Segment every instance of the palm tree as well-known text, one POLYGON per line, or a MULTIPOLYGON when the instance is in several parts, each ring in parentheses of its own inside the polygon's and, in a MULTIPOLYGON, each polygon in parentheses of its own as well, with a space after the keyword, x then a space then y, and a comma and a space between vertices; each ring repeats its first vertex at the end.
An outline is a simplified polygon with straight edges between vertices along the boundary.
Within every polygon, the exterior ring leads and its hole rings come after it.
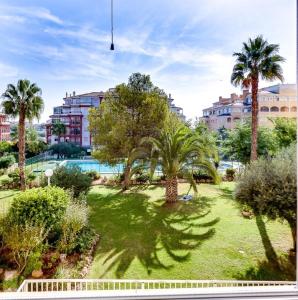
POLYGON ((61 135, 65 134, 66 130, 66 128, 65 124, 61 123, 60 119, 59 121, 52 124, 52 133, 57 136, 58 136, 58 143, 60 143, 61 135))
POLYGON ((166 178, 166 203, 172 203, 177 201, 178 193, 178 174, 181 175, 189 181, 191 187, 197 192, 196 184, 193 178, 193 171, 199 168, 203 168, 217 181, 218 179, 216 170, 210 158, 211 151, 199 135, 184 126, 181 126, 177 129, 166 130, 161 133, 160 138, 149 138, 144 141, 150 142, 152 146, 151 159, 151 174, 152 176, 157 166, 161 166, 162 171, 166 178))
POLYGON ((286 60, 278 54, 279 50, 279 45, 275 44, 270 44, 260 36, 259 36, 254 39, 249 39, 247 43, 243 42, 243 47, 241 52, 237 52, 232 55, 236 57, 236 60, 231 77, 231 83, 238 87, 240 85, 244 88, 251 88, 252 98, 252 126, 251 149, 251 160, 257 160, 257 139, 258 117, 258 102, 257 98, 259 81, 260 79, 264 80, 273 81, 277 79, 283 81, 282 69, 280 63, 286 60))
POLYGON ((30 81, 26 79, 23 80, 19 80, 16 86, 12 84, 8 84, 7 88, 3 95, 2 94, 3 100, 2 105, 4 109, 4 113, 12 117, 17 117, 17 115, 19 119, 18 126, 18 135, 19 139, 18 143, 19 147, 19 162, 18 162, 20 173, 20 186, 21 190, 26 190, 25 173, 24 169, 25 165, 25 123, 26 119, 31 121, 35 118, 39 118, 42 111, 43 111, 44 103, 41 97, 41 89, 34 83, 30 83, 30 81))

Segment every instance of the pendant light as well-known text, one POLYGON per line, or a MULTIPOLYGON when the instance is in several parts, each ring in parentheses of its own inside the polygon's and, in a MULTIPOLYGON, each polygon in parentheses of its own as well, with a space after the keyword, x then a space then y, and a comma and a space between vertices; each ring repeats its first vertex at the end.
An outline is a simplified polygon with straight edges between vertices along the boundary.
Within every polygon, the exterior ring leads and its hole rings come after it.
POLYGON ((114 49, 113 33, 114 28, 113 27, 113 0, 111 0, 111 41, 110 50, 113 51, 114 49))

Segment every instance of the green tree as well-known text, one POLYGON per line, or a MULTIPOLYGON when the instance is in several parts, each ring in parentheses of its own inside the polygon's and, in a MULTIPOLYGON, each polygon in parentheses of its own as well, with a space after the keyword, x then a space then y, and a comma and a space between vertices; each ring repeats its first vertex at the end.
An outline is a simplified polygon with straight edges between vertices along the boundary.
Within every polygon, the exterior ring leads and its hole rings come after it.
POLYGON ((280 148, 289 147, 292 143, 296 143, 297 137, 297 126, 296 121, 295 119, 283 118, 277 118, 270 120, 273 122, 274 126, 274 131, 277 138, 278 144, 280 148))
POLYGON ((36 155, 46 150, 47 146, 46 145, 43 141, 41 141, 37 132, 33 127, 30 127, 26 129, 26 135, 25 140, 26 144, 27 154, 36 155))
POLYGON ((1 141, 0 144, 0 156, 2 156, 6 153, 8 153, 12 152, 12 146, 10 142, 5 141, 1 141))
POLYGON ((18 124, 19 148, 19 161, 18 161, 20 172, 20 187, 22 191, 26 189, 25 173, 24 169, 25 165, 25 121, 26 119, 30 121, 35 118, 39 118, 42 111, 43 111, 44 103, 41 97, 41 89, 34 83, 30 83, 30 81, 26 79, 22 80, 19 80, 16 86, 12 84, 8 85, 6 90, 2 96, 4 100, 3 99, 2 105, 6 114, 10 116, 19 118, 18 124))
POLYGON ((275 44, 270 44, 260 36, 259 36, 254 39, 249 39, 247 43, 243 42, 243 47, 241 52, 236 52, 232 55, 236 57, 236 60, 231 77, 231 83, 237 86, 241 85, 242 87, 251 88, 252 98, 252 115, 251 156, 251 160, 257 160, 258 139, 257 141, 258 133, 258 87, 260 79, 265 80, 273 81, 277 79, 283 81, 282 69, 280 65, 285 59, 278 54, 279 50, 279 45, 275 44))
POLYGON ((162 171, 166 178, 166 203, 172 203, 177 201, 178 193, 178 174, 181 175, 188 180, 195 192, 197 191, 196 184, 193 178, 193 171, 199 168, 205 170, 217 183, 218 179, 216 170, 210 159, 210 147, 207 146, 201 136, 197 133, 184 126, 177 129, 164 130, 159 137, 146 139, 145 142, 150 142, 152 146, 152 151, 150 156, 151 174, 152 176, 157 166, 161 167, 162 171))
POLYGON ((235 196, 239 203, 250 207, 256 215, 263 215, 273 220, 277 219, 286 220, 291 228, 295 249, 296 245, 296 199, 297 195, 296 164, 296 147, 294 145, 289 148, 284 148, 281 153, 272 159, 266 159, 260 158, 245 169, 244 173, 241 177, 236 187, 235 196))
POLYGON ((144 75, 139 73, 135 73, 130 76, 127 84, 121 84, 116 86, 115 90, 106 94, 104 102, 97 108, 91 109, 89 115, 89 127, 92 137, 94 149, 92 155, 101 162, 111 164, 124 163, 124 173, 123 190, 128 189, 129 187, 134 161, 140 157, 139 144, 142 138, 147 137, 157 137, 167 121, 169 115, 166 95, 159 89, 152 84, 149 75, 144 75))
POLYGON ((57 154, 57 159, 62 158, 68 158, 80 156, 80 155, 85 154, 85 149, 75 144, 66 142, 64 142, 62 143, 54 144, 50 146, 49 150, 51 150, 53 154, 57 154))
POLYGON ((63 124, 59 119, 59 121, 52 124, 52 128, 51 129, 53 134, 57 136, 58 138, 58 143, 60 143, 61 135, 64 135, 66 131, 66 127, 65 124, 63 124))
MULTIPOLYGON (((249 163, 251 155, 251 131, 251 124, 248 122, 239 122, 234 129, 227 131, 227 136, 222 144, 224 154, 231 159, 239 161, 244 164, 249 163)), ((258 143, 257 154, 260 156, 270 157, 274 155, 278 150, 278 146, 276 138, 274 131, 268 128, 262 127, 258 127, 258 143)))

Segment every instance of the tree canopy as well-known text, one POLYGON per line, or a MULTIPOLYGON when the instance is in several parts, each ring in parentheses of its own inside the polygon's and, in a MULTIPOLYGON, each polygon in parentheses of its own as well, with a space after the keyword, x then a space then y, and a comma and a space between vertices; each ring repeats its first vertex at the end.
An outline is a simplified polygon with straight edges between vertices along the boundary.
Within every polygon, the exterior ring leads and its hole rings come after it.
POLYGON ((297 126, 296 121, 295 119, 283 118, 274 118, 276 119, 272 119, 272 121, 274 125, 274 130, 277 140, 279 147, 282 148, 290 146, 291 144, 296 142, 297 136, 297 126))
POLYGON ((165 93, 151 82, 150 76, 138 73, 135 73, 130 76, 127 84, 123 83, 115 87, 115 89, 106 93, 104 100, 100 107, 91 109, 89 115, 89 127, 92 137, 94 148, 92 155, 100 161, 104 163, 115 164, 120 162, 125 163, 128 174, 135 158, 136 149, 143 137, 157 137, 163 127, 164 128, 169 116, 167 100, 165 93))
MULTIPOLYGON (((227 136, 223 142, 223 151, 226 156, 233 160, 237 160, 244 164, 248 163, 250 161, 251 153, 251 126, 249 122, 239 122, 234 129, 227 131, 227 136)), ((277 152, 278 148, 276 137, 273 130, 263 127, 258 127, 258 143, 257 152, 259 156, 271 157, 277 152)))
POLYGON ((235 197, 237 201, 250 207, 254 212, 256 214, 264 215, 273 220, 277 219, 286 220, 291 227, 295 246, 296 236, 296 192, 297 188, 296 171, 296 148, 294 144, 289 148, 285 148, 275 157, 271 159, 267 159, 261 158, 250 165, 246 168, 237 185, 235 192, 235 197))

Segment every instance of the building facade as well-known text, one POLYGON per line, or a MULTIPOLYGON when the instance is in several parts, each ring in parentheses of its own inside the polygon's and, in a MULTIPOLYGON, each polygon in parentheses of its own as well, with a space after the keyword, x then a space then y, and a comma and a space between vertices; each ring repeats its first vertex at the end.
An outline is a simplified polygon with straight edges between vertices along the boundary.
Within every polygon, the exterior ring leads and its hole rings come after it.
MULTIPOLYGON (((63 98, 64 103, 60 106, 54 107, 52 115, 46 125, 46 142, 49 144, 53 144, 61 142, 70 142, 90 149, 92 142, 90 132, 88 128, 89 124, 88 119, 88 112, 91 107, 98 107, 104 99, 105 93, 103 92, 94 92, 78 95, 77 96, 74 91, 71 95, 66 94, 66 98, 63 98), (53 124, 58 122, 60 122, 64 124, 66 128, 66 132, 59 137, 53 134, 53 124)), ((183 120, 185 120, 185 116, 183 114, 183 109, 174 105, 173 101, 174 101, 170 94, 168 98, 168 104, 171 111, 177 114, 177 116, 183 120)), ((115 89, 109 89, 109 92, 113 92, 115 89)))
POLYGON ((47 122, 46 129, 46 140, 48 144, 54 144, 60 142, 70 142, 88 148, 91 146, 91 137, 90 133, 88 129, 89 124, 88 117, 88 110, 92 107, 98 107, 102 101, 104 97, 104 92, 94 92, 78 95, 76 95, 74 91, 72 95, 66 94, 66 97, 62 99, 64 102, 62 106, 54 107, 53 111, 53 115, 50 116, 50 120, 47 122), (67 132, 59 137, 53 134, 52 128, 54 123, 59 122, 64 124, 67 132))
POLYGON ((10 124, 8 120, 8 116, 4 114, 1 113, 0 116, 0 141, 9 141, 10 139, 10 124))
POLYGON ((173 103, 174 99, 171 96, 171 94, 169 94, 168 99, 168 103, 170 110, 178 116, 181 120, 185 121, 186 119, 185 115, 183 113, 183 108, 177 106, 173 103))
MULTIPOLYGON (((278 117, 296 118, 297 106, 297 99, 296 84, 279 84, 277 85, 271 86, 260 89, 258 93, 259 113, 258 121, 260 126, 270 127, 274 126, 271 120, 278 117)), ((210 107, 203 110, 203 116, 199 119, 203 122, 212 130, 217 130, 221 128, 232 129, 240 121, 251 117, 251 95, 248 90, 243 90, 243 95, 232 94, 227 98, 219 97, 219 100, 210 107)))

